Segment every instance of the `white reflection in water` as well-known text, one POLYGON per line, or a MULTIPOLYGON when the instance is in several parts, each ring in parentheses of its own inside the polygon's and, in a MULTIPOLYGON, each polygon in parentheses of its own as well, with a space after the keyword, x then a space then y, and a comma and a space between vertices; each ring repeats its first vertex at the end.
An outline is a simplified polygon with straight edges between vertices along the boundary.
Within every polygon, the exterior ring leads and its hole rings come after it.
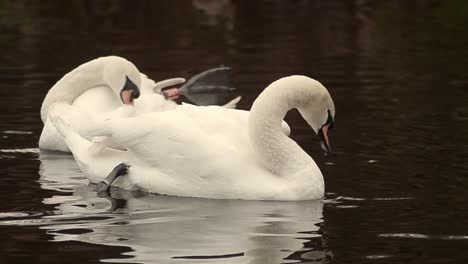
POLYGON ((54 241, 79 241, 105 245, 130 247, 132 251, 126 253, 130 258, 122 259, 102 260, 116 262, 176 263, 285 263, 287 257, 298 251, 299 256, 308 263, 322 263, 330 253, 317 249, 305 248, 304 243, 313 239, 323 239, 318 233, 318 223, 322 222, 323 201, 281 202, 198 199, 134 193, 113 189, 110 197, 98 197, 82 174, 71 156, 63 155, 47 155, 41 154, 40 184, 42 188, 57 191, 56 195, 44 199, 43 203, 56 205, 54 213, 29 222, 23 220, 22 224, 38 224, 50 234, 54 235, 54 241))

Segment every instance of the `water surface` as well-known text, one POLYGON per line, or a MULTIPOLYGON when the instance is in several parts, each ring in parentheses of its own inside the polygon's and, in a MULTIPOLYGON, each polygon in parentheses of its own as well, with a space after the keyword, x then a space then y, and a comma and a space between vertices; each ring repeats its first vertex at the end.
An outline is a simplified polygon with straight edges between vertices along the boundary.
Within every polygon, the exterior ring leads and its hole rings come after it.
POLYGON ((80 1, 54 2, 0 1, 0 60, 0 165, 3 169, 0 180, 0 263, 129 263, 466 263, 468 245, 467 150, 468 134, 468 5, 463 1, 194 1, 104 1, 94 2, 80 1), (77 65, 96 57, 110 54, 124 56, 135 63, 142 71, 156 80, 178 76, 188 77, 208 68, 224 65, 231 66, 238 94, 243 96, 240 107, 247 110, 255 98, 267 84, 280 77, 292 74, 305 74, 322 82, 329 90, 335 102, 337 114, 331 137, 334 154, 327 156, 321 154, 318 139, 296 112, 288 113, 287 120, 293 129, 292 136, 317 162, 325 177, 327 195, 324 200, 303 202, 232 201, 179 198, 113 190, 110 197, 97 197, 70 155, 39 154, 37 143, 42 125, 39 116, 40 105, 47 91, 58 79, 77 65))

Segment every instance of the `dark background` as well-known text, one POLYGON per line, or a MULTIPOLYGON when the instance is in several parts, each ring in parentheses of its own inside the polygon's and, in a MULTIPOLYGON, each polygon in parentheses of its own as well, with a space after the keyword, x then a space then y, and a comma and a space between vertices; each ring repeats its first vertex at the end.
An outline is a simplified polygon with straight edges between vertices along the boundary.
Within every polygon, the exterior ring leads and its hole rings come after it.
MULTIPOLYGON (((39 115, 40 104, 47 91, 60 77, 78 65, 99 56, 119 55, 135 63, 140 70, 156 80, 178 76, 187 77, 211 67, 226 65, 233 67, 233 80, 243 98, 239 107, 247 110, 262 88, 278 78, 292 74, 304 74, 321 81, 329 90, 336 104, 336 125, 331 134, 333 155, 326 157, 320 154, 318 140, 297 113, 288 114, 287 119, 293 128, 292 137, 315 158, 324 175, 329 199, 341 196, 368 199, 348 201, 356 207, 345 209, 325 204, 321 233, 327 242, 316 246, 333 252, 333 256, 318 262, 349 263, 379 262, 388 263, 466 263, 468 259, 467 147, 468 137, 468 2, 460 0, 442 1, 362 1, 232 1, 226 0, 158 1, 14 1, 0 0, 0 150, 36 148, 42 125, 39 115), (425 234, 425 238, 378 236, 386 233, 425 234), (391 257, 372 259, 363 257, 380 251, 391 257), (375 201, 377 197, 411 198, 406 200, 375 201)), ((75 242, 59 243, 46 242, 50 237, 36 227, 2 226, 0 230, 0 262, 63 263, 64 259, 85 263, 117 255, 122 249, 75 242)), ((0 211, 5 212, 51 211, 51 206, 42 204, 42 197, 52 195, 37 184, 39 161, 33 150, 26 153, 0 152, 0 211)))

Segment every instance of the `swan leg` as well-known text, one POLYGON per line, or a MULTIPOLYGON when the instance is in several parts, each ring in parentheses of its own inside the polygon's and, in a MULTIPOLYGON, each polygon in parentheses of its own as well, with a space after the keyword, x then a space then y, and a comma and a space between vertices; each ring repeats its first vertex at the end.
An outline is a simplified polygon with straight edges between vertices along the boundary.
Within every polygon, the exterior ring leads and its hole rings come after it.
POLYGON ((125 175, 128 173, 128 168, 131 166, 124 164, 126 163, 121 163, 115 167, 114 168, 105 179, 101 181, 96 185, 95 189, 98 193, 107 192, 108 192, 113 182, 120 176, 125 175))

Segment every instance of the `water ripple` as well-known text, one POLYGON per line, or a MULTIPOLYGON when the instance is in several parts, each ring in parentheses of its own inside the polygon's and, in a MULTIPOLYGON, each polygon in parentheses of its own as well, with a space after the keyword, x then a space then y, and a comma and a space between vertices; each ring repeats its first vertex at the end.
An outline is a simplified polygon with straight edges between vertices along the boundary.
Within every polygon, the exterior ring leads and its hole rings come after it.
POLYGON ((440 240, 467 240, 468 236, 452 235, 431 235, 412 233, 383 233, 385 234, 381 234, 377 235, 380 237, 399 238, 425 239, 440 240))
POLYGON ((242 252, 240 253, 236 253, 219 255, 215 255, 197 256, 174 256, 171 258, 176 259, 212 259, 229 258, 240 257, 246 255, 242 252))
POLYGON ((35 154, 39 153, 39 149, 37 148, 22 148, 20 149, 0 149, 0 152, 3 153, 35 153, 35 154))
POLYGON ((5 134, 10 134, 25 135, 30 135, 34 133, 31 131, 23 131, 11 130, 7 130, 2 132, 5 134))

